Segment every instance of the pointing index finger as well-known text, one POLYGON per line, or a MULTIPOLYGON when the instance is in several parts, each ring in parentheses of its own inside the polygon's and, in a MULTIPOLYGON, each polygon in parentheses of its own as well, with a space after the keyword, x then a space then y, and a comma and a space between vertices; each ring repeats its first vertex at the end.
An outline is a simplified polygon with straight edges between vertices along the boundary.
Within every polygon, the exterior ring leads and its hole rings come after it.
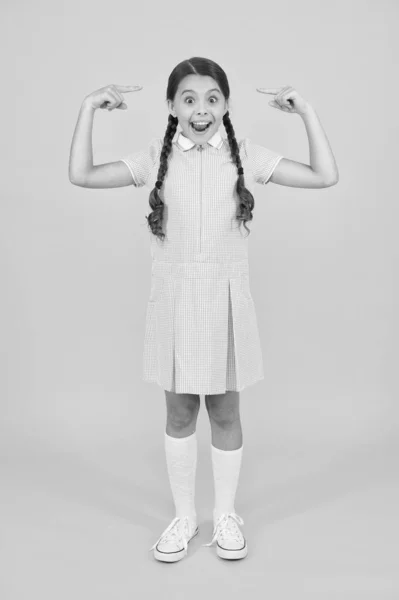
POLYGON ((279 90, 278 89, 268 88, 256 88, 258 92, 269 94, 277 94, 279 90))
POLYGON ((117 85, 116 88, 119 92, 128 92, 140 90, 144 87, 140 85, 131 86, 127 86, 117 85))

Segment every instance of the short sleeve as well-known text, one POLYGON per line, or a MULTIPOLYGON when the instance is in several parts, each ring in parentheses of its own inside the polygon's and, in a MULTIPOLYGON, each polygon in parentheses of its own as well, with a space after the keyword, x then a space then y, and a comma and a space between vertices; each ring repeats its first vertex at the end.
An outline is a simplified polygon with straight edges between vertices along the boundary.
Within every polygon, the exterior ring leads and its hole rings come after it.
POLYGON ((119 159, 126 164, 132 175, 134 187, 141 187, 146 184, 153 169, 157 166, 159 166, 159 161, 163 143, 160 138, 153 138, 150 142, 147 148, 127 155, 119 159))
POLYGON ((280 154, 263 146, 254 143, 249 139, 245 137, 244 144, 244 150, 249 166, 253 173, 256 182, 263 185, 267 183, 272 175, 275 168, 279 162, 284 157, 280 154))

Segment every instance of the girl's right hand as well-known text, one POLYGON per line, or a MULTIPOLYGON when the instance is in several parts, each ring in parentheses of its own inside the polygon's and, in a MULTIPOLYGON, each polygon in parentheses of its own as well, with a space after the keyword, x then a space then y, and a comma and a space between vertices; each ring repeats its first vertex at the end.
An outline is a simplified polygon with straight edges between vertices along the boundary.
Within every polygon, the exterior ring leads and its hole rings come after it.
POLYGON ((114 108, 123 109, 127 109, 127 105, 123 101, 122 91, 124 93, 135 91, 139 91, 144 86, 124 86, 111 84, 93 92, 85 98, 84 102, 88 104, 95 109, 99 108, 104 109, 113 110, 114 108))

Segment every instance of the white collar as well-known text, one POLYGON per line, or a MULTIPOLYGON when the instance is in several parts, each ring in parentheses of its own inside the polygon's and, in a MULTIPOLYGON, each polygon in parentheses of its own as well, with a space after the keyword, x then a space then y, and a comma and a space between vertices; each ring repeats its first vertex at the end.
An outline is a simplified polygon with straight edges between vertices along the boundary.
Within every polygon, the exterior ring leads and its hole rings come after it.
MULTIPOLYGON (((184 151, 186 151, 198 145, 188 138, 180 131, 177 137, 176 142, 180 148, 184 151)), ((218 149, 222 148, 224 140, 221 135, 218 129, 215 134, 206 142, 214 147, 218 149)))

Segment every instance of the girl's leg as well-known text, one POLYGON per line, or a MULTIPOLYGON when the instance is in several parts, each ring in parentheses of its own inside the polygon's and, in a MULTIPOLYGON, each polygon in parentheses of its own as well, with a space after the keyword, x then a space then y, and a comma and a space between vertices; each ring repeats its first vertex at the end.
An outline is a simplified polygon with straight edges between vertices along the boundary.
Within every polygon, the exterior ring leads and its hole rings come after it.
POLYGON ((205 402, 210 421, 213 446, 221 450, 228 451, 239 449, 243 444, 242 428, 241 424, 239 406, 240 396, 239 392, 229 391, 223 394, 209 395, 205 395, 205 402))
POLYGON ((222 513, 236 512, 234 505, 242 459, 243 445, 243 440, 239 409, 239 392, 228 391, 223 394, 205 396, 205 401, 210 421, 212 436, 211 450, 214 480, 215 502, 213 513, 214 525, 222 513))
POLYGON ((165 435, 165 448, 167 467, 177 517, 189 516, 196 522, 195 495, 195 482, 197 462, 197 448, 196 425, 200 404, 200 396, 191 394, 176 394, 165 390, 167 409, 167 419, 165 435))
POLYGON ((196 430, 197 419, 200 407, 200 396, 197 394, 178 394, 165 390, 166 403, 167 407, 167 412, 166 433, 170 436, 176 438, 183 438, 193 434, 196 430))

